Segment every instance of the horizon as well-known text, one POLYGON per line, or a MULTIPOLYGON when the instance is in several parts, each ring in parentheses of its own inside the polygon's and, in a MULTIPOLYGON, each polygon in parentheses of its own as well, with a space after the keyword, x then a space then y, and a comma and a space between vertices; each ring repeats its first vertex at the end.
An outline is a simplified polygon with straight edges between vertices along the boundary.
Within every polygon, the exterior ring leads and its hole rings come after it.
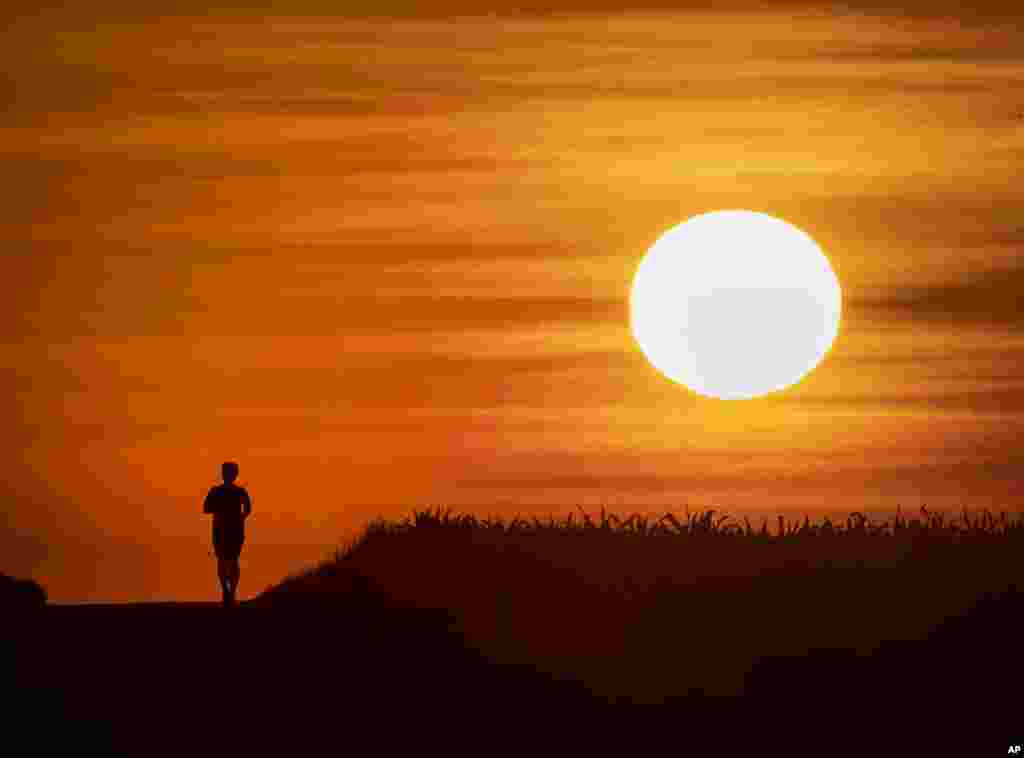
MULTIPOLYGON (((771 537, 776 537, 779 532, 778 520, 781 515, 787 529, 808 520, 812 528, 821 525, 828 519, 839 528, 847 524, 847 517, 856 513, 839 514, 826 512, 815 519, 795 508, 768 514, 760 512, 748 514, 735 514, 713 510, 715 523, 724 516, 730 517, 723 524, 744 526, 744 517, 755 516, 750 525, 758 533, 765 524, 771 537)), ((372 522, 368 523, 316 560, 311 559, 281 575, 261 591, 252 593, 251 600, 308 569, 312 569, 324 563, 331 563, 361 538, 372 522)), ((214 606, 220 604, 213 600, 151 598, 142 602, 135 598, 119 600, 96 598, 87 600, 71 600, 55 603, 50 599, 50 605, 131 606, 139 604, 185 606, 190 605, 214 606)), ((862 511, 867 526, 892 525, 897 517, 907 524, 928 522, 920 510, 911 514, 899 509, 891 512, 862 511)), ((962 524, 964 515, 974 518, 986 514, 991 515, 997 524, 1003 514, 1011 523, 1024 521, 1024 510, 997 512, 966 508, 957 513, 949 513, 951 524, 962 524)), ((642 509, 620 512, 604 509, 608 516, 624 517, 636 514, 657 519, 667 514, 679 517, 689 514, 701 514, 707 511, 680 509, 642 509)), ((598 522, 603 510, 588 510, 577 506, 573 511, 548 510, 548 516, 536 516, 544 523, 550 515, 558 525, 570 514, 577 517, 577 524, 581 524, 583 513, 598 522)), ((440 516, 447 509, 452 516, 473 515, 479 518, 495 518, 498 512, 486 513, 472 509, 457 510, 440 507, 440 516)), ((506 523, 522 515, 514 513, 502 517, 506 523)), ((389 526, 402 523, 403 519, 384 519, 389 526)), ((893 536, 881 536, 874 539, 895 539, 893 536)), ((928 511, 929 516, 937 515, 935 511, 928 511)), ((660 539, 674 539, 671 535, 660 539)), ((415 511, 405 517, 415 516, 415 511)), ((431 507, 424 510, 430 514, 431 507)))
MULTIPOLYGON (((284 566, 273 565, 254 572, 257 576, 266 577, 264 586, 257 591, 250 589, 244 594, 246 600, 251 600, 292 576, 334 559, 358 539, 372 522, 381 517, 375 517, 316 555, 310 554, 284 566), (280 569, 279 573, 272 573, 274 569, 280 569)), ((813 527, 829 519, 836 524, 844 524, 852 512, 822 511, 815 519, 798 507, 771 512, 758 511, 745 514, 714 509, 715 520, 726 515, 731 518, 725 523, 742 525, 744 517, 750 518, 752 527, 758 532, 763 522, 773 536, 777 533, 779 516, 783 517, 787 528, 808 519, 813 527)), ((52 605, 129 606, 141 603, 161 605, 219 605, 215 599, 182 598, 169 595, 143 598, 131 596, 117 598, 96 596, 85 599, 66 599, 57 601, 51 596, 47 601, 52 605)), ((869 525, 891 524, 897 516, 909 523, 922 517, 921 510, 909 513, 905 510, 882 511, 869 509, 860 511, 869 525)), ((557 520, 572 514, 581 519, 581 511, 592 518, 600 517, 601 509, 584 509, 579 506, 563 506, 563 511, 549 505, 546 510, 539 508, 530 515, 530 520, 535 515, 543 521, 550 516, 557 520)), ((1024 519, 1024 510, 993 511, 985 509, 966 508, 959 511, 940 511, 950 516, 953 523, 960 523, 965 511, 972 518, 989 512, 997 521, 1003 512, 1011 522, 1024 519)), ((618 511, 605 509, 608 515, 627 517, 636 514, 649 517, 660 517, 668 513, 678 517, 687 514, 687 508, 638 508, 618 511)), ((451 511, 453 515, 471 514, 481 518, 495 518, 500 512, 469 508, 451 511)), ((500 516, 507 521, 524 515, 513 510, 500 516)), ((401 518, 385 519, 389 523, 399 523, 401 518)), ((689 514, 703 511, 690 509, 689 514)), ((930 514, 940 513, 929 509, 930 514)))
POLYGON ((422 10, 400 0, 335 17, 320 0, 301 0, 287 13, 185 4, 168 16, 120 0, 75 10, 17 4, 3 32, 8 121, 0 137, 14 189, 3 212, 12 288, 5 301, 4 380, 12 422, 0 541, 4 574, 39 580, 54 602, 196 601, 217 596, 209 523, 201 504, 223 461, 236 460, 253 505, 242 557, 241 597, 248 598, 348 541, 377 515, 395 519, 430 504, 540 514, 555 503, 625 512, 676 507, 755 515, 935 511, 1021 512, 1024 336, 1020 167, 1024 158, 1024 11, 1005 2, 975 7, 914 3, 902 11, 867 2, 860 11, 790 2, 767 10, 739 1, 724 10, 673 9, 658 0, 633 11, 590 0, 518 8, 501 3, 484 16, 453 0, 422 10), (769 214, 802 229, 822 248, 842 287, 839 333, 824 359, 798 383, 764 397, 723 401, 700 396, 654 369, 630 332, 629 292, 638 264, 660 235, 697 214, 736 207, 769 214))

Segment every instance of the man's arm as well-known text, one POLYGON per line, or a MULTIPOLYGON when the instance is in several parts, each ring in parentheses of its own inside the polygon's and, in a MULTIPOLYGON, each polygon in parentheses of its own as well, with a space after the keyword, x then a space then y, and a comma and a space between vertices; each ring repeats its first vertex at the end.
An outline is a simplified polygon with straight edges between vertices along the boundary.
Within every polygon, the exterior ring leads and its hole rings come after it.
POLYGON ((208 492, 204 500, 203 513, 213 513, 212 504, 213 506, 213 494, 214 490, 211 488, 208 492))
POLYGON ((247 491, 243 487, 242 492, 242 496, 243 510, 242 514, 243 520, 247 518, 251 512, 252 509, 250 496, 247 491))

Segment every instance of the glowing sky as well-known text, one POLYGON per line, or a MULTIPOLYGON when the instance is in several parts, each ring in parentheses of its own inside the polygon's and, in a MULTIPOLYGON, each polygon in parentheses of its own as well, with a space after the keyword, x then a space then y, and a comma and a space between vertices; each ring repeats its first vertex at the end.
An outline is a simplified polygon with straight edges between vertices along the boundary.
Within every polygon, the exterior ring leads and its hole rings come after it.
POLYGON ((328 17, 326 8, 298 2, 288 15, 235 8, 161 17, 110 2, 79 11, 23 12, 0 32, 5 112, 0 148, 6 175, 2 222, 6 283, 1 351, 8 448, 0 539, 1 572, 39 578, 55 600, 201 599, 216 596, 216 581, 202 499, 224 460, 236 460, 254 501, 240 589, 243 597, 316 560, 376 514, 398 517, 416 506, 441 504, 509 514, 601 507, 712 505, 728 511, 807 512, 975 507, 1020 510, 1024 397, 1024 259, 1024 26, 994 5, 962 17, 939 1, 909 15, 806 8, 618 11, 609 3, 482 16, 443 2, 425 16, 385 0, 374 17, 328 17), (639 258, 661 233, 691 215, 720 208, 747 208, 777 215, 811 234, 827 254, 843 286, 843 322, 832 353, 803 383, 770 398, 728 404, 700 398, 665 379, 646 362, 629 335, 627 293, 639 258))

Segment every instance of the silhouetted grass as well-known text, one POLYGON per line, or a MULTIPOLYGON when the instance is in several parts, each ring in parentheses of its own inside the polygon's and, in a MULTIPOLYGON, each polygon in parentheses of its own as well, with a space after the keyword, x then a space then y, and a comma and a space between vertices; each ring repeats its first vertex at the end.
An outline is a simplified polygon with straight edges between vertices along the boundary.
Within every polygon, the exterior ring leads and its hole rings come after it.
POLYGON ((862 513, 852 513, 845 521, 765 519, 758 526, 712 511, 661 516, 571 513, 561 518, 487 518, 436 508, 416 511, 401 521, 374 520, 357 539, 317 566, 289 577, 254 601, 255 605, 313 602, 367 607, 377 605, 445 611, 466 644, 499 661, 528 664, 557 675, 582 680, 599 695, 654 701, 693 693, 736 694, 748 688, 758 663, 769 656, 799 656, 820 648, 869 655, 887 641, 928 639, 943 624, 967 613, 986 598, 1016 593, 1023 580, 1024 522, 1005 513, 963 513, 954 518, 922 508, 919 516, 874 523, 862 513))

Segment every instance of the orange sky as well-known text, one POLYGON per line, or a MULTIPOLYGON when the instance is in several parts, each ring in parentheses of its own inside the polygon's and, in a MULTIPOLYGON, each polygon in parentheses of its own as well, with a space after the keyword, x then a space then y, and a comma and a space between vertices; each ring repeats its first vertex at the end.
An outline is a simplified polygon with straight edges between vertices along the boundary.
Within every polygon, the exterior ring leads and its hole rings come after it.
POLYGON ((499 513, 565 512, 572 507, 716 507, 736 514, 979 507, 1020 511, 1024 327, 1017 296, 1023 291, 1024 27, 996 7, 961 18, 926 3, 913 15, 805 10, 617 11, 597 1, 551 13, 467 14, 449 2, 420 17, 399 2, 380 6, 392 16, 333 18, 305 2, 289 16, 237 9, 162 18, 110 3, 77 12, 24 13, 1 35, 6 113, 0 144, 8 182, 2 229, 8 280, 2 360, 10 444, 0 541, 3 572, 39 578, 58 601, 210 598, 218 590, 202 499, 224 460, 236 460, 254 501, 240 587, 245 597, 319 558, 377 514, 398 518, 416 506, 441 504, 499 513), (766 399, 725 403, 701 399, 652 370, 629 335, 627 296, 639 258, 663 231, 697 212, 736 207, 769 212, 803 228, 823 246, 844 288, 843 322, 833 352, 802 384, 766 399))

